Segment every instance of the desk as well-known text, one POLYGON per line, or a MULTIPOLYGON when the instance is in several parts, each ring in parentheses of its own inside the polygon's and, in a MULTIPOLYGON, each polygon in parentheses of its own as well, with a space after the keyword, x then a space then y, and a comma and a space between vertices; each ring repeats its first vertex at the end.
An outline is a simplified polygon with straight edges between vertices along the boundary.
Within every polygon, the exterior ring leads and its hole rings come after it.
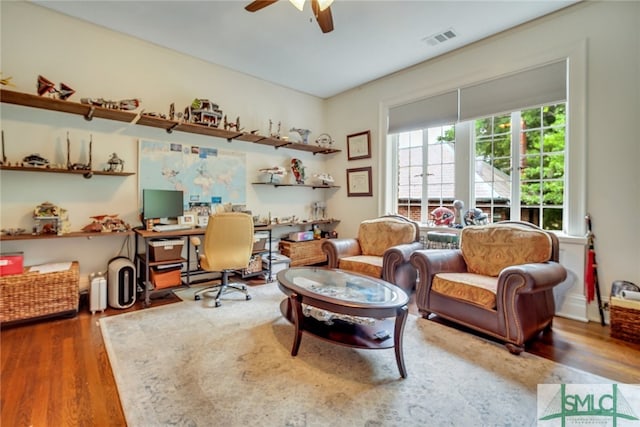
MULTIPOLYGON (((186 263, 186 271, 183 272, 184 282, 177 286, 185 285, 190 287, 191 281, 191 276, 196 271, 191 271, 191 248, 190 237, 195 236, 204 236, 206 228, 193 228, 189 229, 159 232, 142 229, 136 229, 135 234, 136 266, 138 278, 137 282, 144 292, 144 307, 149 306, 151 294, 154 292, 154 286, 150 279, 150 269, 155 266, 171 264, 186 263), (186 258, 180 257, 175 259, 160 261, 150 261, 150 255, 149 242, 156 239, 173 239, 186 239, 186 258), (140 248, 139 239, 143 240, 144 253, 139 252, 140 248)), ((272 226, 255 226, 253 231, 268 231, 269 235, 269 241, 271 240, 272 226)), ((271 264, 270 262, 268 268, 253 275, 265 274, 268 280, 271 280, 271 264)), ((271 246, 270 243, 268 249, 254 251, 254 254, 268 252, 271 256, 271 246)))

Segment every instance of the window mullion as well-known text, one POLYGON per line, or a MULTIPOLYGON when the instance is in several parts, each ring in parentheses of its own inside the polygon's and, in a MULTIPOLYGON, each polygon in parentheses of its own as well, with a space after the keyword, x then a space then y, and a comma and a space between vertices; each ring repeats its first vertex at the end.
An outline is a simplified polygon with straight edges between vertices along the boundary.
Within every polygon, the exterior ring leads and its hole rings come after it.
POLYGON ((392 156, 392 162, 394 173, 390 174, 391 187, 388 189, 392 192, 390 200, 392 204, 392 208, 391 212, 395 213, 399 212, 398 200, 399 196, 398 185, 399 185, 398 166, 399 162, 398 158, 399 144, 399 134, 392 134, 390 139, 391 145, 390 155, 392 156))
POLYGON ((428 223, 429 213, 428 180, 428 129, 422 129, 422 177, 421 202, 421 223, 428 223))
POLYGON ((511 200, 510 219, 518 221, 521 219, 521 203, 520 199, 521 195, 520 188, 521 184, 520 180, 521 174, 521 167, 524 153, 521 153, 521 140, 522 136, 521 131, 521 115, 519 111, 511 113, 511 183, 512 190, 511 193, 511 200))

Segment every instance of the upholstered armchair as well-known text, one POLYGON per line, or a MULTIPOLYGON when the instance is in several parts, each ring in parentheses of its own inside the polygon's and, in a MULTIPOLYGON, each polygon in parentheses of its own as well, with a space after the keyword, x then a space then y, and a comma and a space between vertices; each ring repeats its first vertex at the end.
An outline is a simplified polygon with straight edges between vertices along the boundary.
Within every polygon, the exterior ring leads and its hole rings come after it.
POLYGON ((422 249, 423 245, 419 241, 420 232, 418 223, 398 215, 389 215, 378 218, 364 221, 360 224, 356 238, 327 239, 322 245, 322 250, 326 254, 329 268, 338 268, 355 272, 382 279, 398 286, 411 293, 415 287, 417 276, 416 268, 410 264, 410 256, 415 250, 422 249))
POLYGON ((524 350, 526 342, 534 338, 543 330, 551 328, 555 307, 553 287, 563 282, 566 277, 566 271, 559 263, 559 245, 557 236, 530 223, 511 221, 505 221, 495 224, 465 227, 461 234, 460 249, 440 250, 418 250, 411 257, 411 262, 419 271, 419 280, 416 290, 416 302, 419 312, 427 319, 432 313, 503 341, 511 353, 519 354, 524 350))

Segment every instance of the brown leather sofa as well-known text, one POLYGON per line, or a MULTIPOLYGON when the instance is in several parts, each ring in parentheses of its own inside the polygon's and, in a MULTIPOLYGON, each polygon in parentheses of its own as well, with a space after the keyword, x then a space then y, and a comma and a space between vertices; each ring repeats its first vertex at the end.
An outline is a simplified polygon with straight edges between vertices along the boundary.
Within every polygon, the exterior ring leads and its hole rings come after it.
POLYGON ((410 262, 410 256, 415 250, 422 249, 423 245, 419 241, 420 233, 419 224, 405 217, 396 215, 388 215, 373 219, 364 221, 360 224, 357 238, 349 238, 329 239, 322 243, 322 251, 327 255, 328 267, 351 271, 382 279, 400 287, 410 294, 415 287, 417 276, 416 270, 410 262))
POLYGON ((417 250, 411 257, 411 263, 418 269, 419 279, 416 290, 416 303, 420 313, 426 318, 434 314, 502 340, 511 353, 519 354, 524 350, 526 342, 534 338, 542 331, 551 327, 555 309, 553 287, 565 281, 566 271, 559 263, 559 245, 557 236, 529 223, 512 221, 504 221, 495 224, 467 227, 462 230, 460 249, 442 250, 417 250))

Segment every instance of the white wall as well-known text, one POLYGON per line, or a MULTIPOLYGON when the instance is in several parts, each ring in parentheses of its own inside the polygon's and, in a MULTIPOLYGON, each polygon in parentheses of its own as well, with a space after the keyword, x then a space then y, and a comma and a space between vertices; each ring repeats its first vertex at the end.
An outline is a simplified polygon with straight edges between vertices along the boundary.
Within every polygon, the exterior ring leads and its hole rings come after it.
MULTIPOLYGON (((144 110, 167 113, 172 101, 180 111, 195 98, 208 98, 219 104, 232 121, 240 115, 242 126, 248 130, 259 129, 261 134, 268 134, 269 119, 282 122, 283 135, 291 126, 312 129, 311 140, 326 131, 324 100, 294 91, 71 18, 26 2, 1 2, 1 68, 3 78, 12 75, 15 86, 4 89, 34 94, 39 73, 55 83, 64 82, 77 91, 69 100, 77 102, 83 97, 115 99, 141 97, 144 110)), ((93 135, 93 163, 102 166, 113 151, 125 160, 125 171, 137 172, 137 142, 140 138, 213 147, 247 153, 247 207, 259 215, 310 217, 310 203, 323 199, 335 190, 313 190, 309 188, 277 188, 249 185, 257 176, 257 169, 276 165, 287 166, 292 157, 301 158, 309 175, 326 170, 325 162, 332 157, 254 144, 176 132, 171 135, 162 130, 97 119, 89 122, 78 116, 5 104, 0 104, 8 161, 15 162, 32 153, 38 153, 55 163, 66 163, 66 132, 70 132, 72 162, 86 162, 89 136, 93 135)), ((122 177, 95 176, 89 180, 75 175, 1 171, 1 187, 0 228, 32 228, 31 213, 36 205, 49 201, 69 210, 72 230, 77 231, 90 222, 90 216, 116 213, 134 226, 138 226, 138 176, 122 177)), ((74 259, 80 261, 83 286, 88 273, 105 269, 107 260, 116 255, 123 244, 123 237, 102 237, 89 240, 82 238, 2 242, 2 251, 24 251, 26 265, 74 259)))
MULTIPOLYGON (((163 131, 98 120, 86 123, 82 118, 0 104, 9 160, 34 152, 60 158, 67 129, 72 131, 72 141, 84 141, 93 133, 95 161, 116 150, 131 166, 137 163, 136 141, 139 137, 229 148, 248 152, 248 171, 275 164, 286 165, 291 157, 300 157, 312 171, 325 169, 335 177, 342 189, 325 191, 331 216, 341 219, 338 230, 342 236, 355 235, 360 221, 380 214, 380 188, 384 127, 380 112, 381 105, 398 99, 407 99, 500 73, 505 67, 558 45, 587 42, 586 123, 586 208, 593 218, 602 294, 607 297, 612 280, 623 279, 640 283, 640 228, 635 217, 640 210, 640 146, 637 135, 640 85, 640 2, 586 2, 324 101, 73 19, 27 3, 1 2, 1 54, 3 78, 11 75, 18 91, 34 93, 38 73, 56 82, 65 82, 77 90, 72 100, 84 97, 126 98, 141 97, 145 110, 167 112, 170 101, 184 107, 195 97, 212 98, 231 117, 239 115, 246 129, 259 129, 266 134, 269 118, 283 121, 283 130, 293 126, 311 128, 314 135, 330 132, 342 153, 326 156, 314 156, 297 151, 272 149, 251 144, 183 134, 168 135, 163 131), (373 165, 374 197, 347 198, 345 169, 373 165), (345 150, 346 135, 371 129, 373 158, 348 162, 345 150)), ((30 226, 29 213, 34 206, 48 199, 70 210, 74 227, 84 226, 91 214, 118 213, 131 220, 138 208, 131 203, 137 194, 137 178, 95 177, 88 181, 75 176, 2 171, 1 227, 30 226)), ((24 250, 30 263, 72 258, 81 260, 83 274, 103 268, 104 261, 118 252, 122 241, 116 237, 88 240, 78 239, 23 242, 2 242, 2 251, 24 250)), ((319 197, 318 190, 248 187, 248 206, 258 213, 307 216, 306 207, 319 197)), ((589 317, 598 316, 592 304, 589 317)))
MULTIPOLYGON (((638 140, 637 123, 640 112, 640 2, 588 2, 575 6, 435 59, 331 98, 327 103, 327 118, 335 135, 345 135, 356 131, 372 129, 373 159, 347 162, 346 156, 339 156, 329 165, 333 174, 343 174, 346 168, 374 165, 374 180, 381 179, 380 167, 384 164, 385 118, 380 115, 381 106, 401 99, 406 100, 456 87, 463 84, 499 75, 532 56, 543 56, 549 49, 587 43, 586 121, 575 125, 584 126, 586 149, 586 211, 592 214, 602 295, 608 297, 612 280, 623 279, 640 284, 640 227, 637 223, 637 216, 640 211, 640 145, 638 140)), ((374 190, 374 197, 365 202, 347 197, 345 191, 334 195, 331 205, 336 216, 343 218, 340 229, 345 234, 354 234, 360 221, 381 213, 381 186, 374 190)), ((589 317, 597 320, 597 309, 593 303, 589 309, 589 317)))

